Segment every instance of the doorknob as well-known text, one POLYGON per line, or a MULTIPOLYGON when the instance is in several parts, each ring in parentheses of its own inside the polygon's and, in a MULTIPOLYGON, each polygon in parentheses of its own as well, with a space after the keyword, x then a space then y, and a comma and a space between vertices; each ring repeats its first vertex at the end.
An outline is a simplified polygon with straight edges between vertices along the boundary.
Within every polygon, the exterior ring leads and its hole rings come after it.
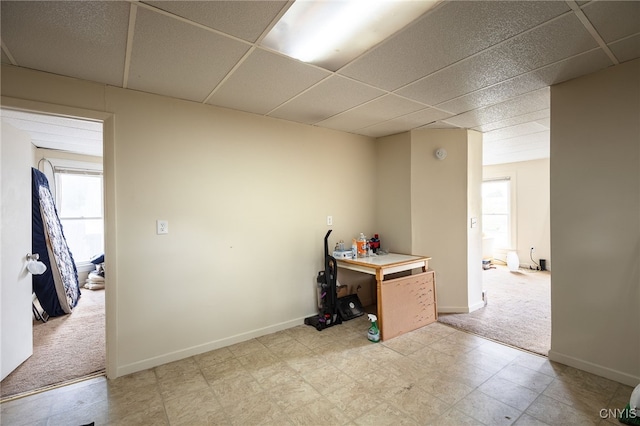
POLYGON ((39 254, 35 253, 35 254, 28 253, 26 257, 27 263, 26 267, 29 272, 34 275, 40 275, 44 273, 47 269, 46 265, 39 260, 39 254))

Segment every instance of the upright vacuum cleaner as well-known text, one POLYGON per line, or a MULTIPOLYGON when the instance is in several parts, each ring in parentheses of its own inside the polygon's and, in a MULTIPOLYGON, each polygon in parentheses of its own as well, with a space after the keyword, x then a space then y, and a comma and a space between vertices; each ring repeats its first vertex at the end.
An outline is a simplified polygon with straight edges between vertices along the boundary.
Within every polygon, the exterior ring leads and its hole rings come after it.
POLYGON ((338 313, 337 294, 337 263, 335 258, 329 254, 328 242, 328 238, 332 231, 330 229, 325 236, 324 241, 324 271, 320 271, 317 278, 318 290, 318 296, 319 314, 311 317, 305 318, 304 323, 308 325, 313 326, 319 331, 324 329, 341 323, 342 319, 338 313))

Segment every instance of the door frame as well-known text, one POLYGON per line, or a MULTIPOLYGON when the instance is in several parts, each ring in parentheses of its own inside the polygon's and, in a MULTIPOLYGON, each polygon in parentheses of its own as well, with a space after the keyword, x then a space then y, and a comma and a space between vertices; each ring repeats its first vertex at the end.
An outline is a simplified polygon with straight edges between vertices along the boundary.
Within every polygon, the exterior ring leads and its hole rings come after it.
POLYGON ((108 260, 105 264, 105 274, 108 278, 108 286, 105 286, 105 327, 106 343, 105 347, 106 361, 105 369, 107 378, 112 379, 117 377, 117 335, 117 243, 117 236, 115 182, 115 118, 113 113, 46 103, 2 96, 0 102, 2 108, 14 109, 37 113, 89 120, 101 121, 103 125, 103 170, 104 230, 105 256, 108 260))

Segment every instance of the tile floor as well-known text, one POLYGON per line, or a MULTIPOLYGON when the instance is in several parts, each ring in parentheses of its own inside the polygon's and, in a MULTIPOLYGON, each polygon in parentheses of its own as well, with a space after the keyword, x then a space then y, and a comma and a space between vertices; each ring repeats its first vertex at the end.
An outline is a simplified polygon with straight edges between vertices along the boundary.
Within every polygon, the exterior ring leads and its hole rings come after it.
POLYGON ((365 338, 369 324, 365 316, 319 332, 303 325, 238 344, 112 380, 97 378, 1 404, 1 425, 81 425, 93 422, 97 425, 183 425, 218 424, 241 425, 265 424, 354 425, 563 425, 620 424, 614 419, 601 419, 600 409, 624 409, 633 388, 603 378, 436 323, 383 343, 372 344, 365 338))

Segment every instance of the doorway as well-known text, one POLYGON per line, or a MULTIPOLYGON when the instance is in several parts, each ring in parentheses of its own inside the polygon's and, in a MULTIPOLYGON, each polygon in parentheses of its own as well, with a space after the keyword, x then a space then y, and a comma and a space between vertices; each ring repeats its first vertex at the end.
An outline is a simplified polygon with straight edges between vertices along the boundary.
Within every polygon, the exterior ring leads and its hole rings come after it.
POLYGON ((467 314, 440 314, 440 321, 483 336, 545 356, 550 349, 551 322, 550 303, 551 273, 550 238, 550 186, 549 157, 541 159, 483 166, 484 187, 483 192, 483 258, 482 273, 485 307, 467 314), (513 271, 507 265, 507 259, 515 256, 517 260, 513 271), (539 270, 543 263, 547 271, 539 270))
POLYGON ((99 121, 7 109, 2 109, 2 120, 30 136, 33 147, 33 166, 47 175, 62 224, 78 270, 81 298, 71 314, 50 318, 45 322, 33 320, 33 354, 1 382, 1 400, 98 375, 103 375, 106 367, 106 355, 105 338, 106 333, 105 290, 83 288, 88 276, 97 267, 89 261, 95 255, 104 254, 104 230, 102 180, 103 123, 99 121), (93 213, 88 216, 85 211, 75 211, 84 203, 93 205, 93 213), (99 201, 99 214, 95 213, 96 196, 99 201), (93 230, 99 229, 99 242, 93 230), (66 194, 67 198, 61 198, 62 193, 66 194))

